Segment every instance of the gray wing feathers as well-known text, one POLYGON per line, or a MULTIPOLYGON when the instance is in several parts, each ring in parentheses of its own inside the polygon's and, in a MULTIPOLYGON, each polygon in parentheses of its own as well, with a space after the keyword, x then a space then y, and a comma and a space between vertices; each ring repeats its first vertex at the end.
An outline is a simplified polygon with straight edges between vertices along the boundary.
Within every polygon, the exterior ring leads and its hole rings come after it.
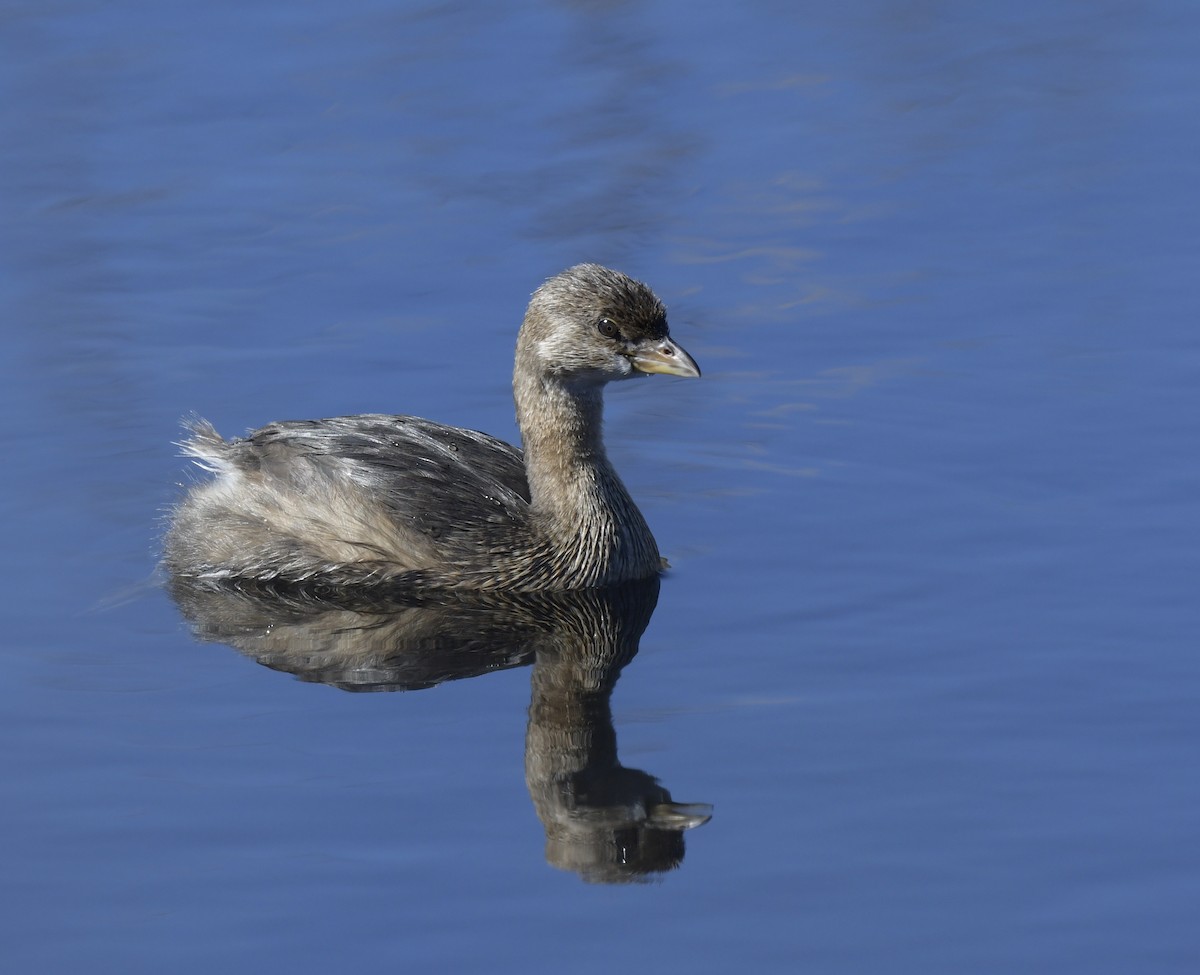
POLYGON ((242 439, 225 441, 206 420, 194 419, 187 423, 192 436, 182 445, 184 454, 218 477, 190 493, 179 508, 167 545, 167 563, 222 568, 218 575, 264 578, 309 578, 351 566, 375 576, 434 568, 461 553, 486 547, 492 533, 507 536, 527 519, 529 494, 520 450, 486 435, 404 416, 367 415, 271 424, 242 439))

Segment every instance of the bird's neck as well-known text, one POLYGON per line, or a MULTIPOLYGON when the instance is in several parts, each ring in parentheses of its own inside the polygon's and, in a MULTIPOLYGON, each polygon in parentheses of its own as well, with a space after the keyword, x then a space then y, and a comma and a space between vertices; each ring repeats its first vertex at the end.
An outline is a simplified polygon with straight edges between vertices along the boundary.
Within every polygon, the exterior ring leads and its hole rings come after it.
POLYGON ((602 398, 600 385, 568 384, 544 375, 525 375, 518 369, 514 382, 518 422, 522 432, 526 472, 531 494, 531 514, 537 531, 549 546, 549 558, 554 562, 555 580, 569 588, 584 588, 651 576, 660 571, 661 561, 649 527, 607 459, 602 440, 602 398))
POLYGON ((528 378, 518 376, 514 383, 518 423, 521 430, 532 509, 537 515, 567 527, 580 528, 579 521, 590 516, 598 504, 611 507, 614 502, 631 502, 607 458, 602 439, 602 387, 595 385, 571 385, 541 376, 528 378))

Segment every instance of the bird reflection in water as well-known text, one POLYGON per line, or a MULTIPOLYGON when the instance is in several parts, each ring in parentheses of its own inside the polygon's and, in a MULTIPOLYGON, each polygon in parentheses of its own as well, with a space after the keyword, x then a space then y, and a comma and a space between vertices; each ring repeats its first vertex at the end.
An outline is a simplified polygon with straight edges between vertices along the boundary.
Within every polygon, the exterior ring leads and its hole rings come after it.
POLYGON ((711 805, 677 803, 651 774, 620 765, 609 699, 622 668, 634 657, 658 600, 658 578, 606 589, 547 594, 468 594, 372 596, 355 601, 327 592, 219 586, 177 578, 170 581, 170 592, 199 639, 228 644, 265 666, 347 690, 412 690, 532 663, 532 691, 525 751, 526 784, 547 836, 546 860, 591 882, 616 883, 646 879, 679 866, 685 853, 683 832, 709 821, 711 805))

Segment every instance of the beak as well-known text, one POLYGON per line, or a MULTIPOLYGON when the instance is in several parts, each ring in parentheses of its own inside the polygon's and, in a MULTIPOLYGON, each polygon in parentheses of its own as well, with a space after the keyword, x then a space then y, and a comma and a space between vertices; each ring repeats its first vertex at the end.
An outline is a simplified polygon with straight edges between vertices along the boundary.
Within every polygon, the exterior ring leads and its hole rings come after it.
POLYGON ((653 806, 648 812, 648 824, 661 829, 682 831, 703 825, 711 819, 714 806, 704 803, 685 803, 667 802, 653 806))
POLYGON ((700 369, 690 355, 681 347, 668 338, 643 341, 638 345, 630 357, 633 367, 640 372, 649 374, 654 373, 694 378, 699 378, 701 374, 700 369))

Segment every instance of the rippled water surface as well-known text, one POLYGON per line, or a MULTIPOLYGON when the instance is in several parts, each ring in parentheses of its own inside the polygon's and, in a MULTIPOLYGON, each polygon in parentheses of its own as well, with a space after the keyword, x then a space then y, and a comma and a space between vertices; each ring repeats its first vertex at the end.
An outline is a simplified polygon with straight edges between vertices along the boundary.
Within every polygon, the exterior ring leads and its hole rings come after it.
POLYGON ((1200 303, 1197 282, 1200 8, 1189 2, 690 4, 675 1, 506 4, 15 2, 0 14, 0 265, 4 560, 0 778, 0 966, 11 972, 615 971, 1193 972, 1199 952, 1197 583, 1200 578, 1200 303), (611 263, 651 283, 670 307, 673 332, 705 369, 701 382, 657 378, 610 391, 609 450, 673 566, 658 591, 591 601, 318 618, 281 607, 175 605, 153 572, 163 518, 190 475, 174 446, 180 416, 196 410, 231 435, 273 419, 406 411, 512 438, 511 346, 528 293, 546 276, 582 259, 611 263))

